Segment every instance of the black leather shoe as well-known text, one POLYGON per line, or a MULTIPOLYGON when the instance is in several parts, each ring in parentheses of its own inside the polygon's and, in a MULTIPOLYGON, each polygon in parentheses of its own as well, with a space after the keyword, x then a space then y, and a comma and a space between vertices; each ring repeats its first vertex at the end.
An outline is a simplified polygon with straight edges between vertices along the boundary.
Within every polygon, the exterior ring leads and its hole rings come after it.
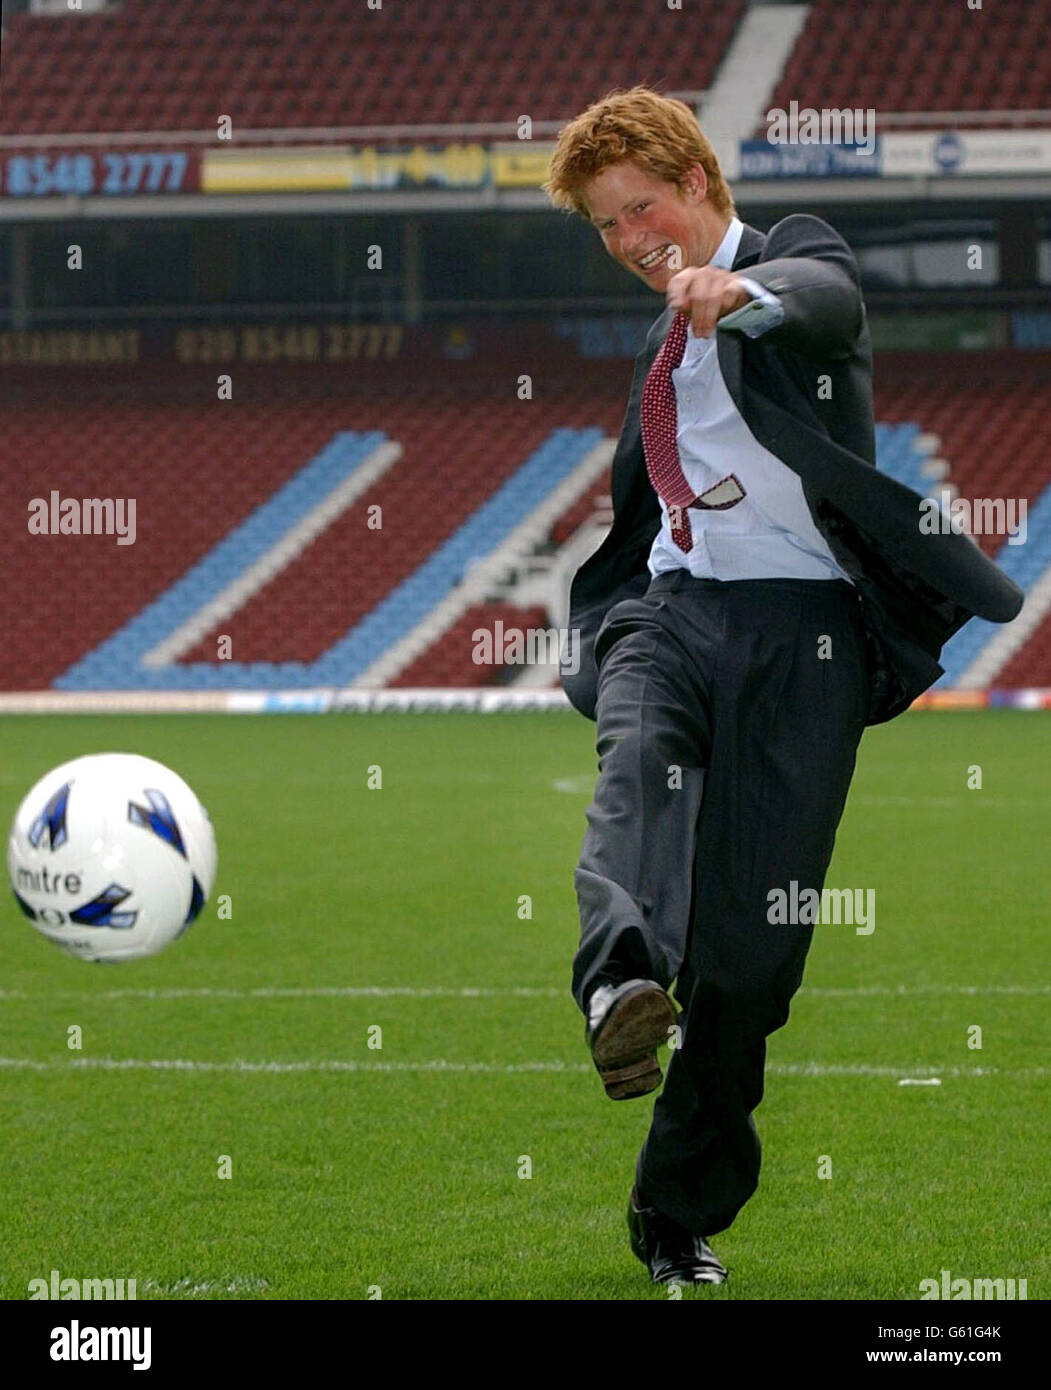
POLYGON ((662 1075, 656 1053, 657 1046, 668 1040, 670 1028, 676 1023, 677 1015, 674 1005, 665 990, 653 980, 634 979, 617 986, 600 985, 589 998, 586 1038, 607 1093, 613 1099, 626 1099, 652 1092, 661 1085, 662 1075))
POLYGON ((632 1251, 650 1270, 654 1282, 667 1283, 672 1282, 718 1284, 726 1283, 729 1275, 703 1237, 695 1235, 655 1209, 639 1206, 637 1194, 633 1187, 628 1210, 628 1222, 632 1251))

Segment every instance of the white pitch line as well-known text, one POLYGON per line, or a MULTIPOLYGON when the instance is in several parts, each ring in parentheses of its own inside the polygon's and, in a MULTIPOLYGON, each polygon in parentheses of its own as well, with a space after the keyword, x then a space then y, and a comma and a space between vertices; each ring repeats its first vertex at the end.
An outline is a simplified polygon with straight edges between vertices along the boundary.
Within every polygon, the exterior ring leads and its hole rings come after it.
MULTIPOLYGON (((972 807, 977 804, 973 794, 964 792, 953 796, 879 796, 860 793, 849 798, 852 803, 869 806, 889 806, 957 809, 964 806, 972 807)), ((1022 807, 1034 807, 1047 808, 1051 802, 1049 797, 983 797, 980 804, 983 809, 991 807, 1011 809, 1022 807)))
POLYGON ((997 986, 993 985, 982 986, 920 985, 912 986, 831 987, 802 987, 796 996, 809 995, 817 997, 840 997, 897 996, 907 997, 933 995, 966 996, 991 995, 1026 996, 1043 996, 1051 993, 1051 985, 1020 986, 1012 985, 997 986))
POLYGON ((264 987, 246 990, 202 987, 197 988, 141 989, 118 989, 96 993, 84 991, 58 991, 37 995, 15 990, 0 990, 0 1001, 15 1000, 71 999, 84 1001, 128 998, 151 999, 195 999, 214 998, 235 1000, 301 998, 377 998, 398 997, 421 998, 479 998, 483 997, 570 998, 568 989, 520 987, 473 988, 469 987, 264 987))
POLYGON ((137 1288, 140 1293, 144 1291, 164 1294, 170 1297, 186 1295, 193 1296, 218 1291, 230 1293, 240 1293, 261 1292, 271 1288, 270 1283, 264 1278, 253 1276, 234 1276, 227 1280, 204 1280, 196 1282, 188 1278, 183 1278, 172 1283, 159 1282, 151 1277, 138 1282, 137 1288))
POLYGON ((593 791, 597 780, 597 772, 555 779, 551 783, 552 789, 561 793, 574 794, 582 794, 593 791))
MULTIPOLYGON (((537 1061, 519 1063, 455 1062, 439 1059, 417 1062, 388 1062, 339 1059, 292 1062, 255 1062, 242 1059, 218 1062, 183 1059, 78 1058, 60 1062, 23 1058, 0 1057, 0 1069, 42 1072, 94 1070, 113 1071, 156 1071, 294 1074, 334 1072, 339 1073, 373 1072, 390 1073, 460 1073, 502 1075, 529 1073, 592 1073, 593 1065, 581 1062, 537 1061)), ((1015 1078, 1044 1078, 1050 1068, 946 1067, 898 1067, 861 1064, 806 1063, 768 1064, 767 1074, 784 1076, 906 1078, 933 1076, 969 1079, 990 1076, 1005 1076, 1015 1078)))
POLYGON ((440 1059, 417 1062, 358 1061, 351 1059, 337 1059, 294 1062, 256 1062, 242 1059, 220 1062, 174 1059, 78 1058, 65 1062, 0 1057, 0 1068, 40 1071, 101 1070, 111 1071, 134 1070, 258 1073, 369 1072, 447 1072, 503 1074, 543 1072, 592 1072, 593 1067, 583 1063, 564 1063, 559 1061, 506 1064, 478 1062, 452 1062, 440 1059))
MULTIPOLYGON (((550 987, 347 987, 262 987, 251 989, 201 988, 131 988, 102 991, 50 991, 38 995, 18 990, 0 990, 0 1002, 73 1000, 86 1002, 125 999, 157 1000, 214 999, 240 1000, 338 998, 409 998, 416 999, 527 998, 570 999, 569 989, 550 987)), ((972 986, 934 984, 913 986, 802 987, 795 997, 917 997, 933 995, 952 996, 1016 996, 1039 997, 1051 994, 1051 985, 994 985, 972 986)))
MULTIPOLYGON (((958 810, 965 807, 969 809, 979 804, 973 793, 941 796, 877 795, 858 792, 851 795, 849 805, 958 810)), ((1050 797, 1002 797, 986 796, 983 792, 980 802, 982 809, 1048 808, 1051 803, 1050 797)), ((582 795, 593 792, 598 773, 583 773, 552 780, 550 784, 552 790, 563 794, 582 795)))

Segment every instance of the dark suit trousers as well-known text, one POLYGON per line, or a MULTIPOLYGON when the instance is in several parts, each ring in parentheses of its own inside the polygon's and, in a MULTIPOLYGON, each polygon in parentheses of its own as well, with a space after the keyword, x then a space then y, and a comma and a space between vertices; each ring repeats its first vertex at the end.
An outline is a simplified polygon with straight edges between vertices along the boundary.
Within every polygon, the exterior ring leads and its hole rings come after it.
POLYGON ((845 581, 779 579, 725 582, 695 579, 684 570, 655 578, 644 595, 612 606, 598 634, 597 748, 600 770, 575 879, 581 919, 581 940, 573 971, 573 992, 582 1010, 596 985, 643 976, 671 986, 681 1007, 682 1043, 673 1050, 636 1173, 640 1198, 705 1237, 727 1228, 758 1185, 761 1146, 752 1116, 763 1095, 766 1036, 787 1022, 789 1002, 800 984, 814 926, 773 924, 768 919, 771 889, 822 888, 867 714, 869 694, 860 601, 845 581))

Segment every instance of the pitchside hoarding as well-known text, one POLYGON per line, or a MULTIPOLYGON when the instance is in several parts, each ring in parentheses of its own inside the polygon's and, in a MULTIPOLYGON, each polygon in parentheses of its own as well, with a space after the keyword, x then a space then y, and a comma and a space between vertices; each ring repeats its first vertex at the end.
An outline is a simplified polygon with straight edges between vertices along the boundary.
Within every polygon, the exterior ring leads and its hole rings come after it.
MULTIPOLYGON (((16 198, 171 194, 304 193, 352 190, 536 188, 546 179, 552 144, 513 141, 486 145, 477 142, 393 149, 374 146, 238 147, 130 150, 125 148, 31 152, 11 151, 0 155, 0 195, 16 198)), ((735 181, 806 178, 866 178, 945 175, 972 176, 1051 173, 1051 130, 891 132, 864 142, 747 139, 731 150, 727 169, 735 181)))

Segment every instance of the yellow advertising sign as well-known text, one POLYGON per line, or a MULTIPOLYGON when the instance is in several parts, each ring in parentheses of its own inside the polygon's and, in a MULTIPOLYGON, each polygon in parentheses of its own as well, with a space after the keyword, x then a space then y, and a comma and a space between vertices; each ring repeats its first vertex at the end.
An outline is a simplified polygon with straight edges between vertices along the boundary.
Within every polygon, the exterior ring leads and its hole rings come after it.
POLYGON ((332 191, 345 189, 351 185, 351 155, 346 149, 313 147, 296 149, 207 150, 202 154, 200 184, 202 192, 219 194, 245 192, 332 191))
POLYGON ((507 145, 495 146, 490 154, 493 183, 501 187, 539 187, 547 178, 551 156, 555 147, 551 144, 536 145, 531 142, 522 141, 507 145))
POLYGON ((417 145, 409 149, 325 147, 204 151, 201 164, 201 190, 207 193, 297 192, 324 192, 351 189, 392 189, 402 187, 478 187, 490 181, 490 157, 481 144, 454 144, 438 149, 417 145))

